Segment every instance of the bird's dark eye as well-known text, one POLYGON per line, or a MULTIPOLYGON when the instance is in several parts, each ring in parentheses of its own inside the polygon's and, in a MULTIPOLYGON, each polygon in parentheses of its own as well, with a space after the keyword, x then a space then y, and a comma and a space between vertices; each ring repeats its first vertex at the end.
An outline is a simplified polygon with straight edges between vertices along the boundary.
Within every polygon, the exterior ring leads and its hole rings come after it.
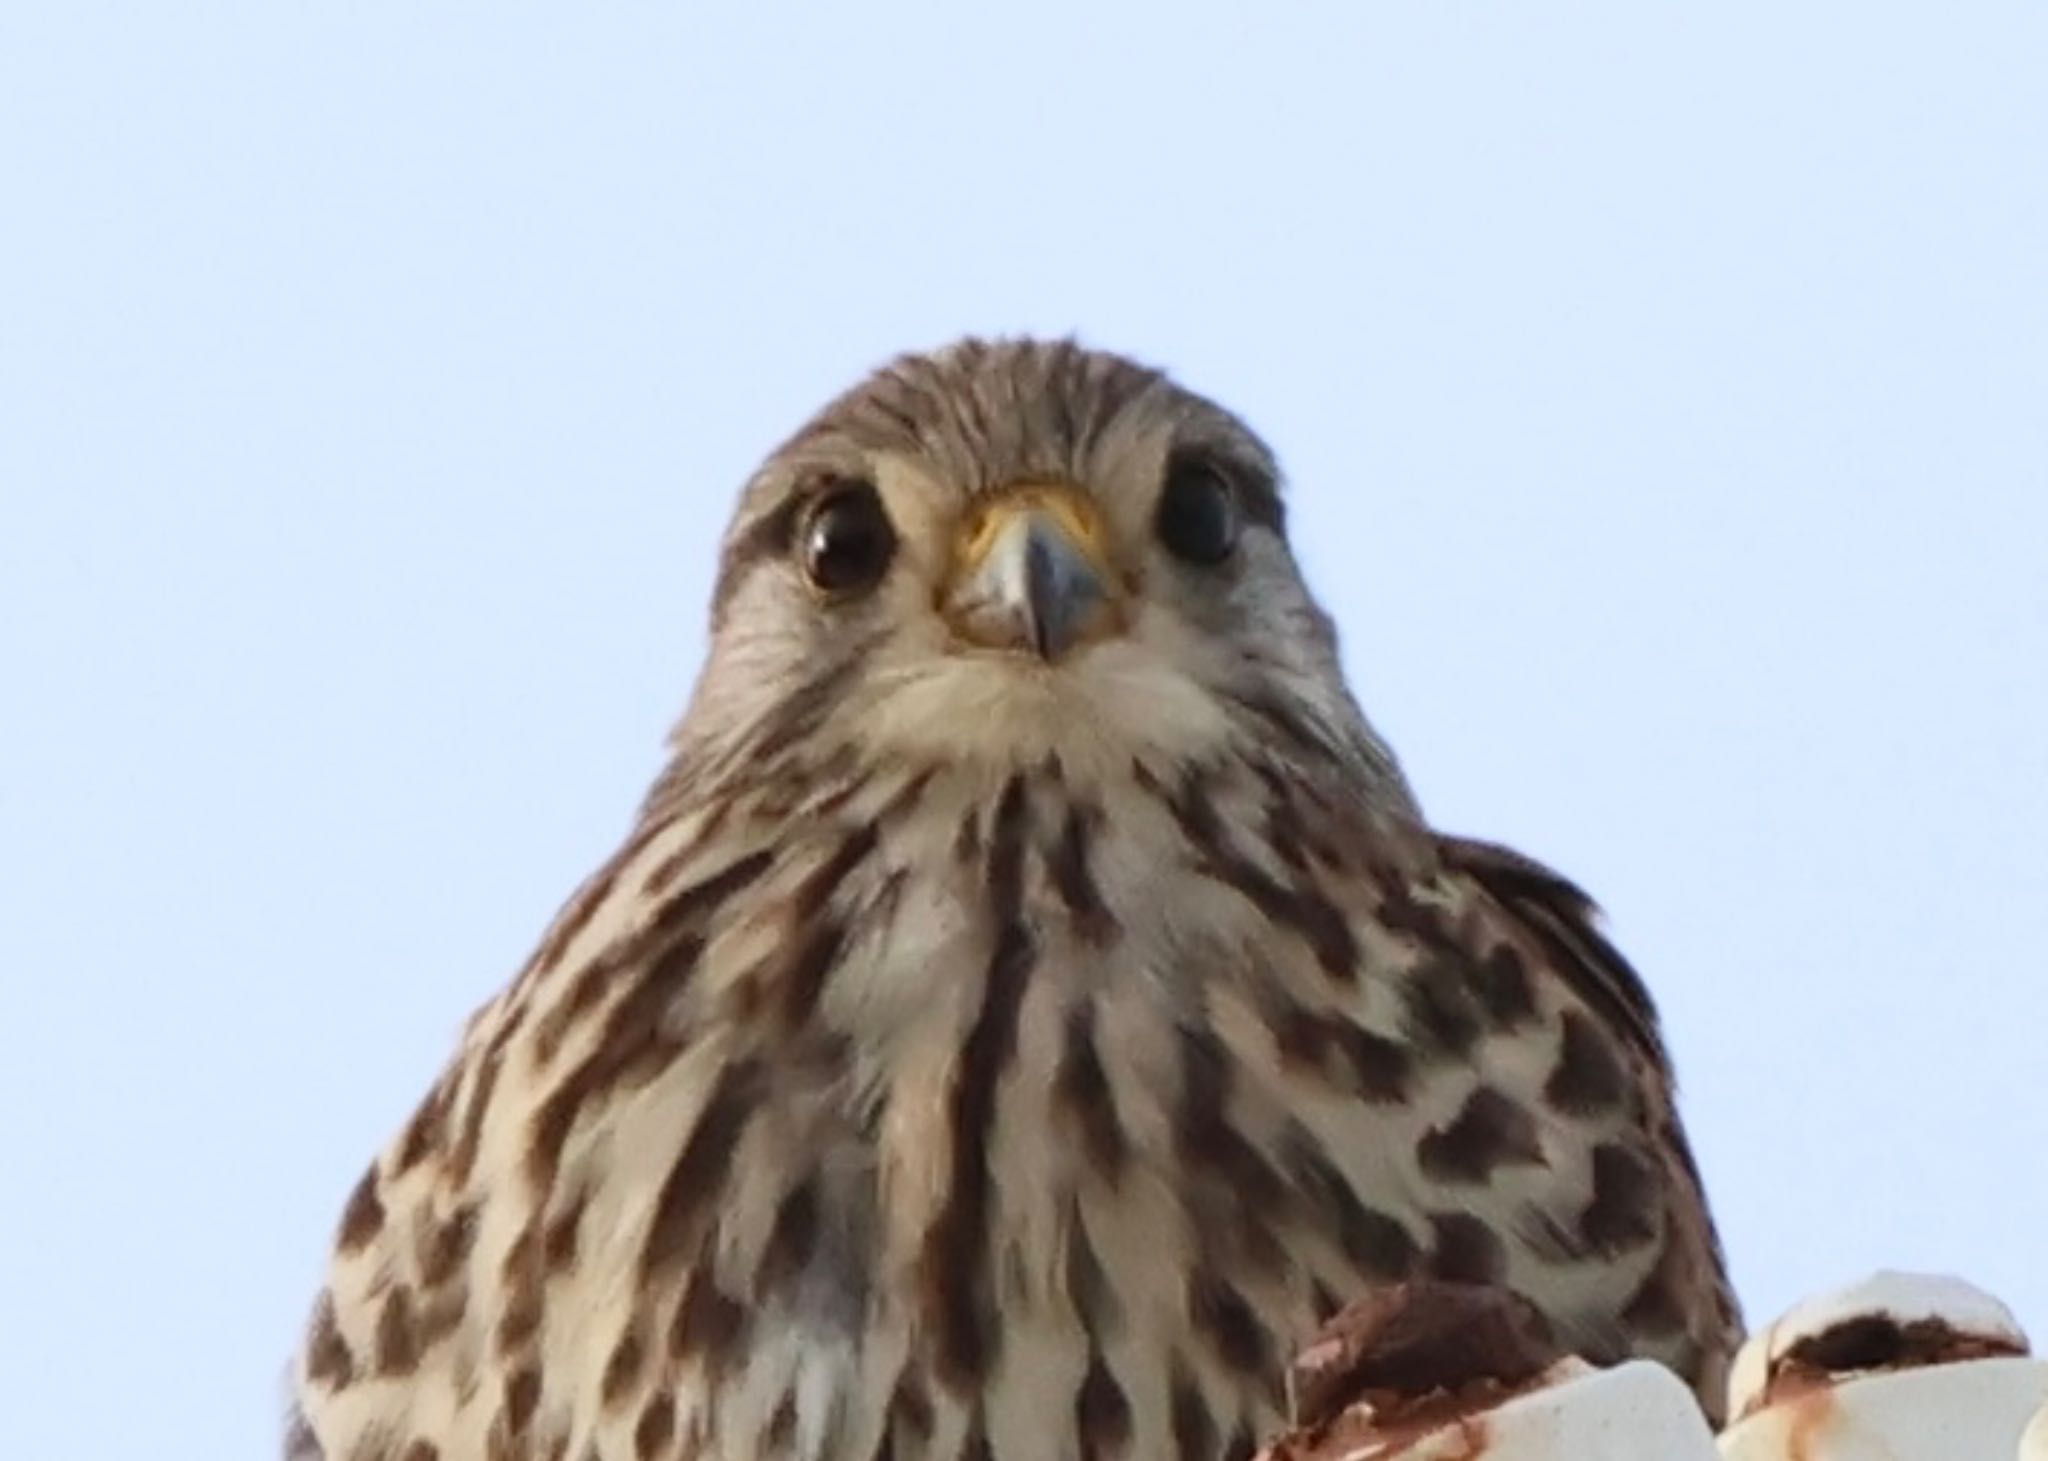
POLYGON ((795 546, 806 576, 817 589, 830 594, 854 593, 873 587, 886 574, 898 541, 874 486, 862 481, 839 481, 822 493, 802 518, 795 546))
POLYGON ((1215 464, 1205 458, 1191 455, 1175 457, 1169 464, 1166 482, 1157 508, 1155 527, 1160 540, 1176 557, 1195 565, 1214 566, 1226 560, 1236 545, 1241 519, 1232 485, 1215 464))

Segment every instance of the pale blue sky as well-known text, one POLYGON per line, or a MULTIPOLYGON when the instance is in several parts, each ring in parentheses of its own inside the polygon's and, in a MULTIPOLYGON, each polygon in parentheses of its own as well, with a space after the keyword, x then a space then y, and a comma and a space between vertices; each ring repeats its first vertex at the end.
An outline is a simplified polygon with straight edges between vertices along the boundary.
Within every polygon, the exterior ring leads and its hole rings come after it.
POLYGON ((2042 1097, 2048 934, 2048 9, 2039 4, 1391 4, 964 7, 557 5, 10 3, 0 10, 0 824, 0 1096, 11 1116, 0 1217, 0 1368, 9 1455, 208 1458, 269 1453, 283 1370, 344 1190, 439 1067, 464 1015, 517 965, 560 899, 620 834, 695 671, 714 540, 742 474, 809 410, 883 356, 972 329, 1065 331, 1157 361, 1247 414, 1284 457, 1306 569, 1341 622, 1353 681, 1444 825, 1513 841, 1585 881, 1663 1000, 1698 1145, 1752 1317, 1880 1263, 1963 1271, 2048 1331, 2048 1101, 2042 1097))

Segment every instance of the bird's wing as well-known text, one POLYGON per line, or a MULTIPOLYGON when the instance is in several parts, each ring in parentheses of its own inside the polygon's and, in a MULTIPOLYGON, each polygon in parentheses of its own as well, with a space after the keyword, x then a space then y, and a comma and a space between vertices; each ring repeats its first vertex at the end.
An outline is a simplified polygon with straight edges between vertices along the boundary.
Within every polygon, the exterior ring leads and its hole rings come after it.
POLYGON ((1476 839, 1438 835, 1438 850, 1445 869, 1466 875, 1546 949, 1557 974, 1647 1061, 1668 1073, 1670 1063, 1652 998, 1641 976, 1599 928, 1599 909, 1582 889, 1546 865, 1504 846, 1476 839))
POLYGON ((1656 1270, 1623 1317, 1632 1328, 1683 1330, 1687 1362, 1682 1365, 1710 1416, 1720 1415, 1727 1367, 1741 1335, 1741 1316, 1697 1164, 1677 1110, 1675 1077, 1654 1004, 1644 980, 1599 927, 1599 909, 1582 889, 1543 863, 1495 843, 1439 834, 1435 840, 1441 868, 1451 878, 1467 881, 1523 937, 1543 951, 1546 972, 1563 983, 1629 1049, 1648 1100, 1639 1117, 1670 1171, 1666 1201, 1670 1235, 1656 1270))

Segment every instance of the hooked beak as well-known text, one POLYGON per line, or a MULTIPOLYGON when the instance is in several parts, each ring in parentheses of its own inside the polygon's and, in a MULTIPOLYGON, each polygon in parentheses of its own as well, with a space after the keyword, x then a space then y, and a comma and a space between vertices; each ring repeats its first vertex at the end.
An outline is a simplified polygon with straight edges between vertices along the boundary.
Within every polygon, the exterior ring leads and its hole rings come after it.
POLYGON ((1105 633, 1114 624, 1113 576, 1103 554, 1099 521, 1091 502, 1070 487, 1055 485, 1012 488, 972 521, 960 549, 946 604, 947 615, 962 636, 986 648, 1031 652, 1047 663, 1105 633))

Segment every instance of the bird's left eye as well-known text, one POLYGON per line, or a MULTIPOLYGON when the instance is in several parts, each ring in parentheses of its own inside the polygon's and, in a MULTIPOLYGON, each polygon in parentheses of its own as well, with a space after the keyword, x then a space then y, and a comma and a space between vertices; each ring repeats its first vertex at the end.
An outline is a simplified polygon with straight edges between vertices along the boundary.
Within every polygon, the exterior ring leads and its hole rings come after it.
POLYGON ((839 482, 822 494, 803 518, 797 538, 797 552, 807 578, 819 590, 836 596, 872 588, 886 574, 898 541, 874 486, 864 481, 839 482))
POLYGON ((1222 471, 1205 457, 1184 454, 1171 461, 1156 513, 1155 530, 1162 543, 1176 556, 1189 563, 1210 567, 1224 562, 1236 545, 1241 519, 1234 490, 1222 471))

